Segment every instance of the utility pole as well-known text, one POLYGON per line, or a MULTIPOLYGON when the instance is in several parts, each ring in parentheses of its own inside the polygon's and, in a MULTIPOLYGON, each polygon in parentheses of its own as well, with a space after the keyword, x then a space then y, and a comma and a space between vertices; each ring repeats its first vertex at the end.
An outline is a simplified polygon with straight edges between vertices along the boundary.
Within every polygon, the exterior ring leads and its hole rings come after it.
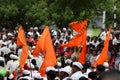
POLYGON ((102 26, 103 30, 105 27, 105 23, 106 15, 106 11, 103 11, 103 15, 102 26))
POLYGON ((114 14, 114 28, 116 28, 116 0, 114 0, 114 4, 113 8, 114 14))

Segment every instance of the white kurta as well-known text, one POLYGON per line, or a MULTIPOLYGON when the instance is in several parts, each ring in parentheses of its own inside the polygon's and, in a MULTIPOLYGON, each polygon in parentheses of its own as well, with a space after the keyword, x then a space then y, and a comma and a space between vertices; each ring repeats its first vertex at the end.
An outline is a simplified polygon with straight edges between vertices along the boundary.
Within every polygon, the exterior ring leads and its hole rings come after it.
POLYGON ((82 74, 82 72, 80 71, 79 71, 75 72, 75 73, 71 75, 71 79, 74 80, 78 80, 82 77, 86 77, 87 79, 86 75, 82 74))

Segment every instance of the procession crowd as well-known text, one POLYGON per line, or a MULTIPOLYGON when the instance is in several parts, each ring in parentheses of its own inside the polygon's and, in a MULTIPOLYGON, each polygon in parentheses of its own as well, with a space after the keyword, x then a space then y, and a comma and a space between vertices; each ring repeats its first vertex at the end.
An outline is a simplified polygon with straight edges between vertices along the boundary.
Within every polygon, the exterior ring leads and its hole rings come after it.
POLYGON ((120 76, 119 78, 120 72, 119 73, 120 67, 120 38, 119 34, 112 32, 111 31, 110 37, 108 53, 108 58, 104 64, 102 65, 98 65, 95 67, 94 68, 93 64, 98 58, 104 46, 103 43, 106 38, 108 30, 106 29, 101 29, 101 31, 99 35, 97 36, 92 36, 94 37, 87 36, 86 44, 87 44, 86 62, 83 64, 77 61, 81 50, 81 47, 62 47, 58 45, 63 44, 64 44, 71 40, 75 35, 71 29, 70 28, 66 28, 60 29, 57 28, 50 30, 55 52, 56 54, 57 62, 56 66, 52 67, 51 66, 47 67, 46 72, 46 76, 44 77, 42 77, 38 71, 44 59, 44 55, 40 54, 39 57, 33 57, 32 53, 34 50, 38 40, 41 36, 41 32, 39 31, 38 27, 30 27, 29 31, 27 31, 25 32, 26 36, 26 39, 28 47, 29 52, 29 56, 27 60, 25 66, 24 64, 24 69, 22 73, 20 72, 19 67, 19 58, 21 54, 22 50, 22 48, 21 47, 16 45, 17 35, 18 31, 18 27, 16 27, 15 30, 13 30, 11 31, 5 28, 4 27, 0 33, 0 80, 120 80, 120 76))

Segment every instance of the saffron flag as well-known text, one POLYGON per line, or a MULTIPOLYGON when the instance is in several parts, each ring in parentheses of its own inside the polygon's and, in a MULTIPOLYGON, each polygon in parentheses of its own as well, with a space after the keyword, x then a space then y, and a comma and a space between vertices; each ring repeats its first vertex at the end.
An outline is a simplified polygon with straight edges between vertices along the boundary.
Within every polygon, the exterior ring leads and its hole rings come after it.
POLYGON ((32 53, 34 57, 38 57, 39 56, 39 52, 43 52, 45 49, 45 43, 48 32, 48 28, 47 30, 48 26, 47 28, 46 26, 42 34, 38 40, 37 45, 36 43, 36 47, 33 52, 34 53, 32 53))
POLYGON ((74 37, 74 38, 70 40, 67 44, 62 44, 59 46, 64 47, 72 47, 76 46, 80 47, 81 43, 82 43, 83 39, 82 40, 84 33, 85 35, 84 30, 85 32, 86 28, 88 20, 87 19, 81 22, 78 22, 80 21, 70 23, 69 26, 71 26, 74 30, 78 32, 79 33, 75 36, 74 37))
POLYGON ((71 26, 72 26, 72 28, 77 32, 79 33, 84 30, 81 29, 84 29, 87 25, 88 20, 87 19, 81 22, 80 21, 72 22, 68 25, 71 26))
POLYGON ((86 59, 86 48, 87 50, 86 43, 86 37, 87 31, 85 29, 84 32, 82 36, 82 46, 83 46, 80 54, 78 60, 78 62, 83 63, 81 64, 85 63, 86 59))
POLYGON ((26 45, 24 46, 22 46, 22 52, 20 56, 20 70, 23 70, 24 64, 25 66, 26 61, 28 58, 29 53, 28 52, 28 46, 26 45))
POLYGON ((22 46, 26 45, 26 40, 23 28, 22 29, 22 25, 21 24, 18 31, 17 42, 17 46, 22 46))
POLYGON ((22 46, 22 52, 20 56, 20 70, 22 70, 22 68, 23 68, 26 61, 28 57, 28 49, 25 36, 24 31, 21 25, 20 26, 20 27, 18 31, 17 42, 17 46, 22 46))
POLYGON ((110 28, 105 41, 104 42, 104 47, 101 52, 99 58, 94 62, 93 66, 96 67, 97 65, 104 64, 104 63, 106 60, 108 56, 108 51, 109 45, 110 35, 112 28, 111 26, 110 28))
POLYGON ((80 46, 82 42, 82 34, 76 34, 78 35, 74 36, 74 38, 69 41, 69 42, 65 44, 62 44, 59 46, 64 47, 72 47, 76 46, 80 47, 80 46))
POLYGON ((45 76, 46 70, 47 67, 50 66, 55 66, 57 62, 55 53, 54 48, 53 46, 51 37, 48 26, 46 26, 43 32, 43 34, 46 33, 46 35, 43 35, 45 38, 43 46, 44 46, 44 49, 46 53, 45 52, 45 57, 43 62, 39 70, 39 71, 41 74, 41 76, 45 76))

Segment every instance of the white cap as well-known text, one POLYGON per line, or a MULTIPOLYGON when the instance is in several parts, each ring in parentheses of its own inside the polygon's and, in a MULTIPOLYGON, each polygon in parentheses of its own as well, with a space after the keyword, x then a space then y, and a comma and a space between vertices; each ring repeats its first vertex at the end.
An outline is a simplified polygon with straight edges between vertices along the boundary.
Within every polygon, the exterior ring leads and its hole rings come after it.
POLYGON ((41 78, 40 73, 34 73, 33 76, 33 78, 40 79, 41 78))
POLYGON ((0 61, 4 61, 6 60, 2 57, 0 57, 0 61))
POLYGON ((60 69, 60 72, 65 72, 69 74, 70 75, 71 74, 71 70, 72 70, 70 66, 66 66, 66 67, 60 69))
POLYGON ((57 66, 61 67, 62 64, 59 62, 57 62, 57 66))
POLYGON ((13 34, 11 33, 6 34, 9 36, 13 36, 13 34))
POLYGON ((64 28, 62 29, 66 31, 66 28, 64 28))
POLYGON ((77 68, 82 69, 83 67, 81 63, 79 62, 73 62, 73 65, 79 67, 77 68))
POLYGON ((106 68, 110 67, 109 66, 108 62, 104 62, 103 66, 106 68))
POLYGON ((34 30, 38 29, 38 27, 34 27, 34 30))
POLYGON ((18 59, 18 56, 11 54, 10 57, 12 59, 18 59))
POLYGON ((29 70, 25 70, 24 69, 23 74, 28 75, 30 74, 30 71, 29 70))
POLYGON ((56 71, 54 67, 49 66, 49 67, 46 68, 46 72, 47 72, 51 70, 56 71))
POLYGON ((72 63, 72 60, 70 59, 66 59, 68 60, 65 60, 66 65, 67 63, 70 64, 72 63))

